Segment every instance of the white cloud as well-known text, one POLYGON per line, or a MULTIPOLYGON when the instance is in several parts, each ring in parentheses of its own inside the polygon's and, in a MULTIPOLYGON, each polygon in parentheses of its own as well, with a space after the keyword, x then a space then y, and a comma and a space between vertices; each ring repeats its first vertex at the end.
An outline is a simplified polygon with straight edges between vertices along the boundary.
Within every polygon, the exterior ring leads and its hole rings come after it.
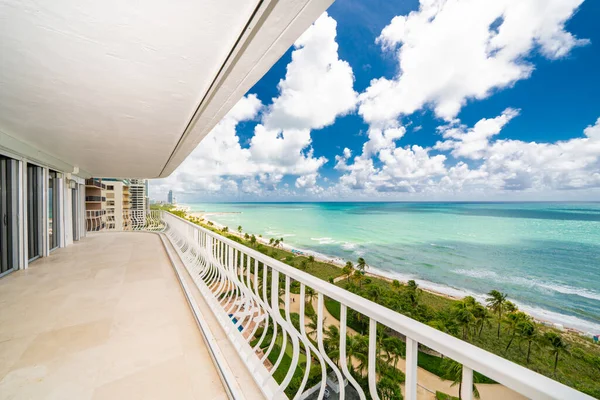
POLYGON ((491 140, 509 120, 516 115, 514 110, 508 109, 500 116, 493 119, 482 119, 472 128, 464 127, 453 129, 451 135, 446 130, 443 136, 453 138, 436 146, 439 149, 452 149, 453 155, 482 161, 475 171, 465 169, 465 164, 461 165, 463 173, 449 177, 444 182, 448 184, 459 180, 459 188, 471 184, 481 186, 483 182, 480 178, 485 178, 485 184, 488 188, 498 190, 524 190, 541 191, 592 188, 600 185, 600 117, 594 126, 588 126, 584 131, 584 137, 550 143, 525 142, 518 140, 491 140))
POLYGON ((262 113, 262 124, 257 124, 248 147, 241 146, 236 130, 239 123, 256 119, 263 106, 254 93, 244 97, 209 134, 169 178, 152 182, 154 192, 164 196, 169 189, 192 194, 205 191, 209 192, 224 191, 263 194, 262 189, 274 190, 286 175, 300 176, 296 182, 296 186, 317 191, 316 180, 319 170, 328 159, 324 157, 315 156, 312 148, 311 130, 322 128, 333 123, 337 117, 355 110, 358 95, 353 89, 354 77, 350 65, 338 57, 336 38, 336 21, 325 13, 295 42, 291 61, 288 65, 286 75, 279 83, 279 95, 262 113))
POLYGON ((292 62, 288 65, 285 78, 278 83, 280 94, 273 102, 263 120, 265 126, 270 129, 296 130, 319 129, 333 123, 337 116, 347 114, 355 109, 357 101, 357 94, 353 89, 354 77, 352 69, 348 63, 338 58, 338 45, 335 39, 337 22, 325 13, 294 43, 295 50, 292 54, 292 62))
POLYGON ((514 109, 508 108, 500 116, 490 119, 483 119, 479 121, 470 129, 464 126, 456 126, 452 125, 439 128, 443 133, 443 137, 447 139, 454 139, 442 142, 438 142, 435 147, 438 150, 452 150, 451 154, 455 157, 464 157, 472 159, 481 159, 485 155, 484 153, 488 146, 490 137, 498 134, 501 130, 510 120, 518 115, 519 111, 514 109))
POLYGON ((553 59, 566 56, 573 47, 588 44, 587 40, 578 39, 564 29, 565 22, 571 17, 583 0, 421 0, 420 9, 405 16, 397 16, 383 30, 377 41, 386 51, 395 52, 399 63, 399 72, 395 79, 378 78, 372 81, 370 87, 359 96, 360 101, 359 112, 367 123, 381 128, 395 122, 398 117, 411 114, 427 105, 431 106, 437 116, 449 120, 453 119, 468 99, 482 99, 488 96, 495 90, 505 88, 531 75, 534 66, 525 60, 537 48, 545 57, 553 59))

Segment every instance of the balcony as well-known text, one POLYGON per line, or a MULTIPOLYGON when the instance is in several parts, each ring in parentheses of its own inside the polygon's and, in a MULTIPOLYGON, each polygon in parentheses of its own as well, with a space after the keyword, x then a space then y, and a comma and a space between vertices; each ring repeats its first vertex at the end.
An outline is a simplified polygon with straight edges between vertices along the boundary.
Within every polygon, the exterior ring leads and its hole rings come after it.
POLYGON ((378 359, 386 357, 379 341, 381 333, 400 338, 405 346, 404 356, 395 364, 405 378, 401 391, 407 399, 434 398, 438 390, 458 397, 458 388, 418 367, 418 357, 423 357, 423 351, 432 352, 454 360, 462 366, 461 399, 473 399, 474 371, 478 372, 497 382, 491 385, 481 384, 476 385, 483 398, 521 399, 526 398, 555 398, 586 399, 590 397, 548 378, 356 295, 215 233, 168 213, 154 211, 148 214, 127 211, 121 224, 116 224, 116 230, 146 230, 159 231, 168 239, 186 271, 194 279, 190 284, 207 304, 214 319, 242 360, 245 367, 260 387, 265 398, 321 398, 327 392, 336 392, 334 398, 365 399, 367 394, 374 399, 380 399, 378 359), (350 312, 362 315, 368 323, 365 366, 359 382, 348 366, 356 364, 358 360, 347 351, 347 341, 356 333, 347 324, 350 312), (335 359, 330 358, 325 339, 332 324, 339 329, 339 344, 335 359), (331 316, 323 305, 327 297, 340 303, 340 322, 331 316))
POLYGON ((172 266, 157 235, 145 233, 108 233, 93 235, 68 248, 56 250, 50 257, 42 258, 25 270, 16 272, 0 280, 0 360, 0 398, 122 399, 131 398, 156 399, 224 399, 226 395, 217 370, 195 322, 172 266))
POLYGON ((106 201, 106 197, 102 196, 86 196, 85 198, 86 202, 102 202, 106 201))

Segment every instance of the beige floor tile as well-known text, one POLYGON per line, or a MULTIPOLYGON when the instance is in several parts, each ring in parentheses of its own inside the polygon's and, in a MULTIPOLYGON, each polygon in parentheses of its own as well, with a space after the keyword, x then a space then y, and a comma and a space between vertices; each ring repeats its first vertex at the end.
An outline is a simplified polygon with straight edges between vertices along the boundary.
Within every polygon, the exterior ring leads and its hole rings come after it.
POLYGON ((107 233, 91 235, 74 245, 55 251, 48 257, 37 260, 27 270, 18 271, 0 279, 0 399, 77 399, 106 398, 115 399, 192 398, 211 399, 224 398, 225 392, 158 236, 144 233, 107 233))

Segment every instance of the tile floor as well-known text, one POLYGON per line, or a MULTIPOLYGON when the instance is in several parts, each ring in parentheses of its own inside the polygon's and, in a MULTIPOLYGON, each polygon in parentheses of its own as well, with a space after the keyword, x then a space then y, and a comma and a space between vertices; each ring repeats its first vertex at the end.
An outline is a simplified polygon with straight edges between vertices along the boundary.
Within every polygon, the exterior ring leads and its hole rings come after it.
POLYGON ((27 270, 14 272, 0 279, 0 399, 207 399, 226 399, 225 392, 158 236, 150 233, 102 233, 91 235, 66 248, 56 250, 49 257, 36 260, 27 270))

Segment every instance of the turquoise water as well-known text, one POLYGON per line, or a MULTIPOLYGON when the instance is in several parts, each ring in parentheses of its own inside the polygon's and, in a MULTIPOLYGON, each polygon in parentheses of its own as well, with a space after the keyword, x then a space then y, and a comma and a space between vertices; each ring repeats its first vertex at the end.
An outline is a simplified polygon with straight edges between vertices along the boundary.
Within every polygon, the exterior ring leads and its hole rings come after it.
POLYGON ((353 261, 360 256, 365 258, 373 271, 401 279, 415 279, 424 287, 454 295, 470 294, 482 299, 489 290, 497 289, 507 293, 521 308, 537 317, 587 331, 600 333, 600 203, 221 203, 217 204, 188 204, 192 211, 217 212, 207 218, 234 229, 241 224, 245 231, 266 237, 284 237, 285 243, 291 246, 353 261))

